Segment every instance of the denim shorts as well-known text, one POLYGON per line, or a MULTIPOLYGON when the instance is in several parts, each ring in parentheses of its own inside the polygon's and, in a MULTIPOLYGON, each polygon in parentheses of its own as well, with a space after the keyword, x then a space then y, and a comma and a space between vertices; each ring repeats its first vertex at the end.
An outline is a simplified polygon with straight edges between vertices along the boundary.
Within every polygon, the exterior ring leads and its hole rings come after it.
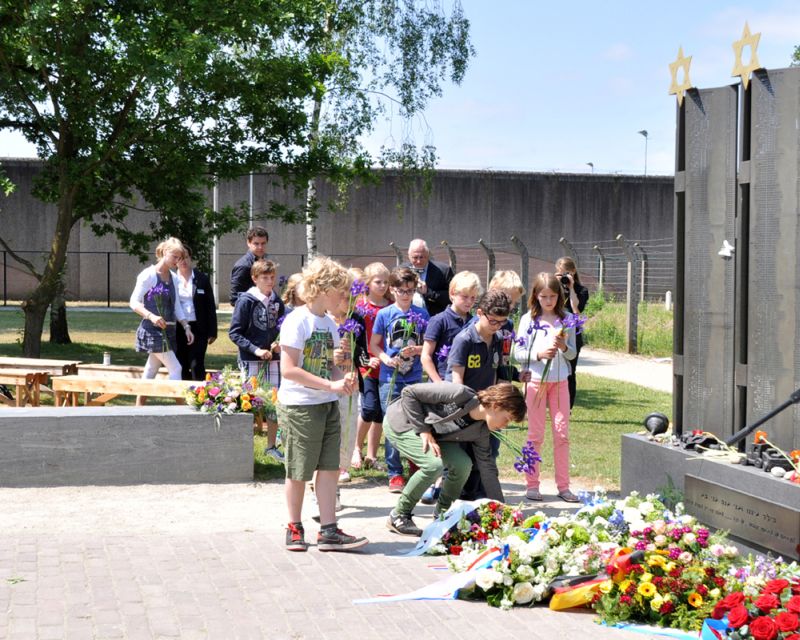
POLYGON ((379 380, 374 378, 363 377, 363 392, 361 398, 361 418, 366 422, 372 422, 381 423, 383 420, 383 412, 381 406, 379 394, 379 380))

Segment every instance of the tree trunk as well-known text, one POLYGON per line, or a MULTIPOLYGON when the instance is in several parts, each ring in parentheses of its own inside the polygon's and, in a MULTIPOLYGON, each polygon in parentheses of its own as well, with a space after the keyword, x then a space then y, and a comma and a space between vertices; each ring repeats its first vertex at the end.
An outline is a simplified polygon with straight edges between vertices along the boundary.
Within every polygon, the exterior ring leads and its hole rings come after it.
POLYGON ((68 329, 67 314, 64 295, 64 285, 62 280, 60 288, 54 297, 50 307, 50 343, 55 344, 71 344, 71 340, 68 329))
MULTIPOLYGON (((306 214, 306 226, 307 258, 309 262, 317 255, 317 240, 314 205, 316 198, 316 180, 313 178, 308 181, 307 187, 305 212, 306 214)), ((322 101, 321 97, 316 97, 314 101, 310 129, 310 146, 312 150, 316 147, 319 135, 322 101)))

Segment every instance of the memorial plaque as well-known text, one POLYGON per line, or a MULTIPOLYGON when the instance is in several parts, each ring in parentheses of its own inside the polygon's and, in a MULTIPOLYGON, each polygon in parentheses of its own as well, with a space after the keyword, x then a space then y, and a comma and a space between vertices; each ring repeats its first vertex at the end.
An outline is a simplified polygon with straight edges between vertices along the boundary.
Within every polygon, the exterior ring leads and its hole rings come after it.
POLYGON ((800 510, 784 506, 686 473, 684 490, 686 510, 701 522, 715 528, 729 531, 733 535, 780 554, 785 558, 796 560, 800 559, 800 510))

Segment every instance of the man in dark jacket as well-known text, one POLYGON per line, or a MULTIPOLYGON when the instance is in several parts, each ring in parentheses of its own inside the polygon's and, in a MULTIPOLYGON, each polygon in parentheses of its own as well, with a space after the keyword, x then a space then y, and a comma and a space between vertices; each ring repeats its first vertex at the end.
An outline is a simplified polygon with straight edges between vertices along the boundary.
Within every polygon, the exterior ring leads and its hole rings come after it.
POLYGON ((246 237, 247 241, 248 251, 235 263, 231 273, 230 296, 230 304, 235 307, 238 296, 254 286, 251 277, 251 268, 254 261, 260 259, 265 259, 267 255, 267 249, 269 238, 267 230, 259 225, 249 229, 246 237))
POLYGON ((509 383, 498 384, 476 393, 468 387, 448 382, 414 384, 404 387, 398 400, 388 406, 384 421, 385 434, 402 456, 415 463, 419 468, 409 479, 387 523, 390 530, 403 535, 420 536, 422 531, 412 521, 412 511, 427 487, 442 474, 445 466, 448 470, 435 510, 437 514, 446 511, 459 495, 472 467, 472 462, 459 443, 472 441, 477 466, 489 498, 504 502, 496 464, 490 445, 490 431, 504 428, 511 420, 520 421, 525 418, 526 408, 521 392, 509 383))
POLYGON ((413 239, 410 244, 408 250, 409 261, 399 266, 411 268, 417 272, 420 280, 417 292, 420 299, 419 301, 416 294, 414 304, 425 307, 431 317, 445 310, 450 303, 449 286, 454 274, 452 268, 448 265, 430 260, 430 252, 426 242, 421 239, 413 239))

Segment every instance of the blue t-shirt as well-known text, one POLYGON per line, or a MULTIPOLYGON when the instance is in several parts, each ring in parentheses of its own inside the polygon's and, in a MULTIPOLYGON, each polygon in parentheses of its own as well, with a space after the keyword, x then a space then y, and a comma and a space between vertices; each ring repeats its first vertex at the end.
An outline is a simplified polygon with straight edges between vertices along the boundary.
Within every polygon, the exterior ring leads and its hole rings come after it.
POLYGON ((464 367, 464 375, 463 384, 478 392, 495 384, 498 376, 498 370, 503 362, 503 339, 499 331, 493 335, 491 344, 487 345, 477 332, 477 324, 473 323, 457 335, 450 350, 447 363, 447 380, 452 380, 452 366, 464 367))
POLYGON ((444 311, 433 316, 430 321, 424 336, 424 340, 435 342, 434 355, 434 361, 440 376, 444 381, 447 371, 447 355, 441 356, 441 349, 445 346, 450 347, 455 337, 460 333, 471 317, 463 318, 453 310, 449 305, 444 311))
MULTIPOLYGON (((395 303, 385 307, 378 312, 373 327, 373 334, 381 334, 383 341, 383 350, 391 357, 396 356, 403 347, 410 346, 418 346, 422 344, 424 328, 416 325, 410 327, 406 322, 408 315, 413 312, 423 317, 426 325, 430 316, 424 308, 412 305, 408 312, 401 311, 395 303)), ((408 359, 404 359, 402 364, 398 367, 396 381, 408 384, 416 383, 422 381, 422 367, 420 358, 416 356, 408 359)), ((390 381, 395 370, 381 363, 379 381, 383 383, 390 381)))

